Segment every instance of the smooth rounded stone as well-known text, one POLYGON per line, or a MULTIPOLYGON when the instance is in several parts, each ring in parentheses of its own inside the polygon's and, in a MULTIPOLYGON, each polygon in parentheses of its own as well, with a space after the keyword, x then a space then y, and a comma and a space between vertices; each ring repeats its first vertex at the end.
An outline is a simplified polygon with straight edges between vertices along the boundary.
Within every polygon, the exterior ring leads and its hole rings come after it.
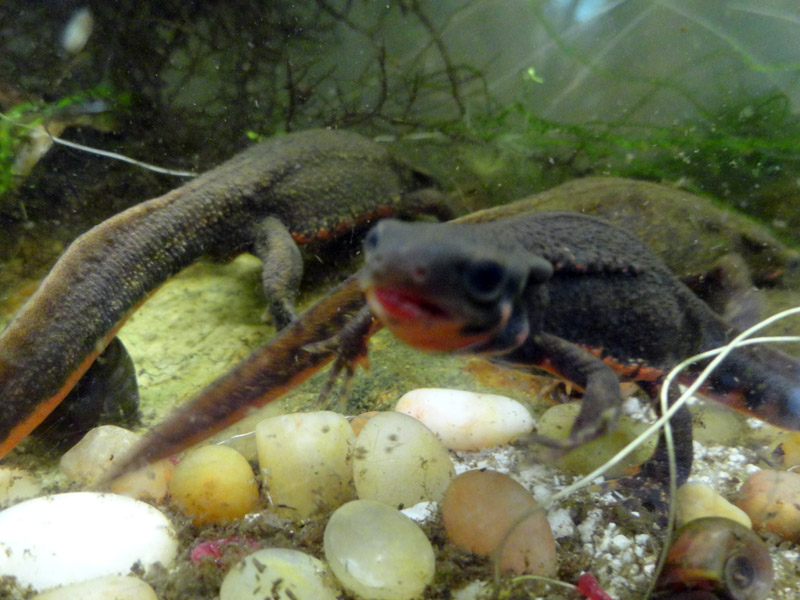
POLYGON ((354 432, 356 436, 359 435, 361 430, 366 423, 374 416, 380 413, 382 411, 368 411, 359 414, 355 416, 348 418, 350 425, 354 432))
MULTIPOLYGON (((63 455, 60 461, 60 469, 70 480, 89 486, 93 485, 103 478, 109 470, 138 445, 142 438, 139 434, 114 425, 104 425, 92 429, 74 446, 63 455)), ((162 501, 166 496, 170 479, 174 470, 174 465, 170 460, 164 459, 122 476, 111 482, 109 489, 114 493, 142 500, 162 501)))
POLYGON ((324 552, 330 568, 343 586, 358 597, 371 600, 409 600, 420 595, 433 577, 435 569, 435 559, 432 546, 423 532, 413 521, 395 509, 383 503, 369 500, 356 500, 343 505, 332 514, 324 533, 324 552))
POLYGON ((270 600, 296 600, 300 599, 333 600, 338 599, 338 590, 334 579, 325 563, 303 552, 288 549, 271 548, 257 551, 244 558, 230 570, 223 581, 220 591, 220 600, 241 600, 270 598, 270 600))
POLYGON ((36 478, 29 472, 19 468, 11 467, 0 467, 0 506, 7 506, 14 503, 34 497, 40 494, 42 490, 41 486, 36 478))
POLYGON ((800 478, 800 474, 789 471, 762 470, 751 475, 740 488, 735 504, 749 516, 755 530, 766 529, 796 543, 800 543, 800 478))
POLYGON ((416 418, 437 435, 447 449, 459 451, 472 451, 508 443, 533 429, 533 420, 529 412, 520 402, 504 396, 440 388, 423 388, 407 392, 397 403, 395 410, 416 418))
POLYGON ((774 448, 772 453, 774 457, 779 457, 783 465, 788 468, 796 467, 800 465, 800 432, 790 432, 786 431, 780 433, 778 437, 773 443, 774 448))
POLYGON ((91 485, 97 482, 141 440, 142 436, 124 428, 112 425, 104 425, 92 429, 74 446, 63 455, 60 461, 60 469, 70 480, 87 485, 91 485))
MULTIPOLYGON (((616 430, 584 444, 555 461, 559 467, 573 474, 587 474, 604 464, 647 428, 647 424, 640 423, 624 415, 618 419, 616 430)), ((543 413, 538 423, 537 434, 554 439, 567 439, 580 408, 580 402, 571 402, 553 406, 543 413)), ((641 464, 651 456, 656 446, 657 436, 653 435, 649 438, 619 464, 609 470, 607 477, 622 477, 629 467, 641 464)))
POLYGON ((503 545, 498 558, 500 569, 517 574, 532 574, 553 577, 557 570, 557 557, 554 537, 544 511, 537 508, 537 504, 532 496, 524 487, 508 476, 494 471, 473 470, 463 473, 454 479, 447 491, 441 506, 443 521, 448 536, 453 544, 469 551, 486 556, 494 555, 503 545))
POLYGON ((111 492, 140 500, 148 500, 160 502, 166 498, 171 480, 175 470, 175 465, 170 459, 162 459, 116 478, 108 485, 111 492))
POLYGON ((357 494, 360 499, 381 501, 394 507, 409 507, 423 501, 437 501, 441 499, 455 472, 449 453, 436 436, 418 420, 398 412, 384 412, 374 416, 366 422, 356 440, 353 462, 353 472, 357 494))
POLYGON ((355 435, 347 419, 340 414, 328 411, 297 413, 272 417, 260 422, 256 427, 256 441, 263 480, 273 506, 281 513, 300 519, 336 508, 354 496, 351 456, 355 435))
POLYGON ((697 441, 704 444, 732 444, 740 440, 745 428, 744 418, 742 414, 716 402, 704 400, 691 407, 693 418, 693 438, 697 441))
POLYGON ((40 590, 84 581, 112 574, 127 574, 135 563, 139 563, 146 569, 158 562, 168 568, 175 558, 178 544, 169 520, 159 511, 148 504, 123 496, 90 492, 78 492, 39 497, 13 506, 0 512, 0 575, 15 575, 20 583, 40 590))
POLYGON ((744 511, 728 501, 708 485, 700 482, 689 482, 677 489, 676 502, 676 525, 680 526, 694 519, 705 517, 723 517, 737 522, 748 528, 752 526, 751 520, 744 511))
POLYGON ((142 580, 135 577, 113 575, 79 583, 72 584, 52 589, 34 596, 32 600, 158 600, 155 592, 152 587, 142 580))
POLYGON ((169 485, 169 492, 176 505, 197 525, 207 523, 227 522, 238 519, 258 508, 259 492, 254 473, 246 459, 239 453, 230 447, 218 445, 207 445, 192 451, 177 466, 169 485))

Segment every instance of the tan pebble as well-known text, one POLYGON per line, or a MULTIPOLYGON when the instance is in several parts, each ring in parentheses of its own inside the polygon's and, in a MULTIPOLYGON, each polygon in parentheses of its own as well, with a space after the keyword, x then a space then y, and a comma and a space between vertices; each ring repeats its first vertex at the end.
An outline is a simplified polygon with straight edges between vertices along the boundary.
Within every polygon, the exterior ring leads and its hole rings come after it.
POLYGON ((49 590, 34 596, 32 600, 117 600, 158 600, 154 590, 145 582, 135 577, 127 576, 109 576, 64 586, 49 590))
POLYGON ((750 476, 741 487, 735 504, 749 515, 755 530, 764 529, 774 532, 791 541, 800 542, 800 493, 800 474, 787 471, 762 470, 750 476))
POLYGON ((503 542, 499 565, 502 570, 520 574, 526 573, 553 577, 557 569, 555 541, 544 511, 536 509, 537 505, 530 493, 521 485, 506 475, 493 471, 472 470, 460 475, 451 482, 442 503, 442 514, 445 527, 449 538, 455 545, 482 555, 493 555, 503 542), (513 525, 513 532, 507 534, 513 525), (517 519, 523 519, 520 523, 516 523, 517 519))
POLYGON ((267 548, 251 553, 230 569, 222 582, 219 594, 219 600, 254 600, 258 599, 281 600, 336 600, 339 596, 336 584, 326 564, 314 557, 296 550, 276 548, 267 548))
POLYGON ((42 490, 41 486, 32 474, 22 469, 11 467, 0 467, 0 506, 4 506, 40 495, 42 490))
POLYGON ((381 411, 366 411, 368 412, 361 413, 349 419, 349 423, 355 434, 357 436, 360 432, 369 419, 378 414, 381 411))
POLYGON ((110 490, 114 493, 141 500, 151 500, 160 503, 167 495, 170 482, 175 469, 175 464, 166 458, 126 474, 111 482, 110 490))
POLYGON ((723 517, 737 522, 749 528, 752 526, 751 521, 745 512, 728 501, 709 486, 700 482, 688 482, 678 489, 676 499, 677 507, 676 512, 677 526, 681 526, 691 520, 704 517, 723 517))
POLYGON ((91 430, 74 446, 63 455, 60 461, 60 469, 67 477, 73 481, 91 485, 103 477, 105 473, 141 440, 141 435, 120 427, 111 425, 104 425, 91 430))
POLYGON ((780 458, 782 464, 788 468, 800 466, 800 432, 783 432, 775 452, 780 458))
POLYGON ((358 598, 373 600, 417 600, 433 578, 435 571, 435 557, 432 545, 418 525, 391 506, 373 500, 356 500, 339 507, 331 516, 325 529, 323 543, 326 560, 338 581, 358 598))
POLYGON ((198 525, 204 523, 225 522, 240 518, 258 507, 258 489, 254 474, 248 462, 240 453, 226 446, 210 445, 194 450, 181 461, 176 468, 169 486, 170 495, 178 507, 198 525))
POLYGON ((693 438, 701 443, 732 444, 740 439, 744 426, 744 420, 742 414, 716 402, 710 401, 702 401, 693 406, 691 411, 693 416, 693 438))

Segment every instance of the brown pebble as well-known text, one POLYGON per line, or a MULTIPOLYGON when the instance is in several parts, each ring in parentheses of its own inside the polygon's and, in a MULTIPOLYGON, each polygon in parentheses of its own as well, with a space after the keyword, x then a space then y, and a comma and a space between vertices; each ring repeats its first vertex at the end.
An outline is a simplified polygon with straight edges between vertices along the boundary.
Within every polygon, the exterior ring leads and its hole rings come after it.
POLYGON ((762 470, 750 476, 742 486, 735 504, 749 515, 755 530, 764 529, 774 532, 788 540, 800 543, 800 474, 788 471, 762 470))
POLYGON ((543 510, 536 510, 537 505, 534 499, 524 487, 506 475, 493 471, 473 470, 460 475, 451 482, 442 502, 442 515, 449 539, 457 546, 482 555, 492 555, 502 546, 498 564, 502 570, 518 574, 526 573, 547 576, 555 576, 557 564, 555 543, 549 523, 543 510))

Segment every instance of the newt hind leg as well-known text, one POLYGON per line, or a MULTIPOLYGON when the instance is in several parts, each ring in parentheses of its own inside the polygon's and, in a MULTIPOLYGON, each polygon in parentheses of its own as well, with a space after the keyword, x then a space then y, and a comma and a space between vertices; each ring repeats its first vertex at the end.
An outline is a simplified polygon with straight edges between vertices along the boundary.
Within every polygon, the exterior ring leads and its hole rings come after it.
MULTIPOLYGON (((683 405, 670 420, 675 454, 676 479, 678 487, 687 481, 691 471, 693 460, 693 449, 692 416, 687 406, 683 405)), ((665 435, 661 430, 655 451, 652 457, 641 466, 641 474, 649 480, 669 482, 670 460, 665 435)), ((661 386, 661 382, 648 381, 639 383, 660 412, 658 399, 661 386)), ((669 402, 670 406, 678 399, 679 393, 673 387, 669 392, 669 402)))
MULTIPOLYGON (((659 522, 662 526, 666 525, 670 502, 674 500, 670 495, 670 472, 673 467, 669 454, 665 435, 662 429, 659 435, 658 442, 653 455, 639 467, 636 473, 609 482, 609 488, 624 490, 626 502, 630 504, 632 509, 645 510, 653 514, 660 515, 659 522)), ((693 462, 692 416, 688 408, 684 405, 670 419, 675 454, 674 461, 677 488, 688 480, 693 462)), ((661 385, 660 381, 639 382, 640 386, 648 395, 660 414, 658 399, 661 385)), ((669 405, 673 404, 679 396, 678 391, 672 388, 669 395, 669 405)))

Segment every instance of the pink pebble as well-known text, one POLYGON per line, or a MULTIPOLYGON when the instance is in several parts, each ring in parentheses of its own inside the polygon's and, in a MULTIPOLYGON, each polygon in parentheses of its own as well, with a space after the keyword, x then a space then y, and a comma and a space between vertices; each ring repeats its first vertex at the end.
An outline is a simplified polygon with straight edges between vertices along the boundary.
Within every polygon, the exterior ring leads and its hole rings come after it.
MULTIPOLYGON (((258 549, 259 545, 255 540, 237 536, 234 537, 211 540, 199 543, 191 552, 190 556, 191 562, 199 562, 212 559, 216 562, 218 566, 223 566, 221 560, 225 548, 230 545, 235 545, 241 548, 242 552, 242 556, 252 550, 258 549)), ((237 560, 242 557, 238 555, 237 560)))

